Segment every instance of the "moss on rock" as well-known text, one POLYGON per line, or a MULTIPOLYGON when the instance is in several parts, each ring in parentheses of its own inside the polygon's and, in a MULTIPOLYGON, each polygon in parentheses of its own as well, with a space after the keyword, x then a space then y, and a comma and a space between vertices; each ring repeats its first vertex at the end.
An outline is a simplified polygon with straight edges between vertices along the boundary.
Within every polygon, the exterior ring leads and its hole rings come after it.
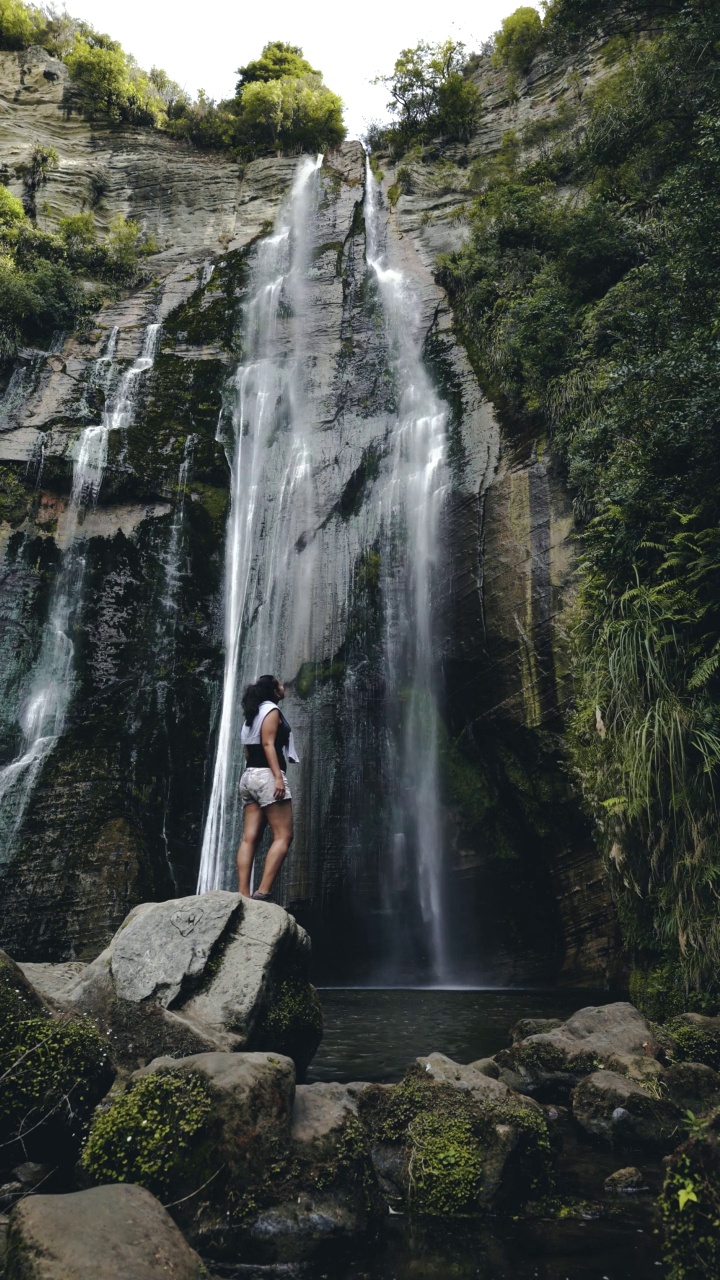
POLYGON ((664 1029, 672 1038, 675 1057, 681 1061, 701 1063, 720 1071, 720 1019, 712 1019, 690 1014, 675 1018, 666 1024, 664 1029))
POLYGON ((408 1168, 411 1205, 420 1213, 432 1216, 457 1216, 476 1213, 482 1189, 483 1167, 482 1150, 475 1136, 472 1121, 461 1116, 438 1115, 432 1112, 422 1112, 409 1126, 409 1161, 408 1168))
POLYGON ((199 1186, 208 1175, 207 1124, 211 1111, 211 1098, 206 1082, 199 1073, 175 1074, 168 1072, 143 1077, 131 1083, 126 1092, 96 1118, 82 1153, 81 1166, 91 1182, 99 1184, 111 1182, 131 1182, 145 1187, 161 1199, 173 1194, 195 1176, 199 1186))
POLYGON ((399 1145, 403 1150, 406 1173, 405 1190, 408 1206, 419 1214, 431 1216, 473 1216, 499 1204, 522 1204, 525 1200, 546 1194, 552 1188, 554 1155, 545 1117, 537 1107, 513 1099, 479 1101, 464 1091, 430 1081, 416 1066, 395 1088, 368 1088, 361 1100, 361 1118, 375 1143, 399 1145))
POLYGON ((0 1140, 6 1144, 22 1140, 23 1148, 29 1155, 61 1161, 72 1158, 94 1107, 107 1090, 114 1075, 107 1046, 92 1022, 87 1019, 64 1021, 52 1017, 9 959, 0 954, 0 1075, 3 1079, 0 1095, 0 1140))
POLYGON ((322 1009, 317 992, 302 974, 290 973, 271 994, 256 1047, 291 1057, 295 1063, 299 1079, 303 1075, 317 1048, 323 1033, 322 1009))

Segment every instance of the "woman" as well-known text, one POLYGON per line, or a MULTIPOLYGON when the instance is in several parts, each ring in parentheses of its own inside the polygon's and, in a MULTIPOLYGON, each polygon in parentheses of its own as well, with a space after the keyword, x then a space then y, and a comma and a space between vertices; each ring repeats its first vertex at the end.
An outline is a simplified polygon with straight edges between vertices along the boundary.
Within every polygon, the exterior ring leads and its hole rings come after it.
POLYGON ((265 675, 247 687, 242 700, 244 719, 241 735, 246 765, 240 780, 240 795, 243 805, 244 828, 237 855, 239 893, 263 901, 270 901, 272 887, 293 839, 292 799, 285 772, 286 766, 285 752, 290 761, 298 763, 291 728, 277 705, 286 696, 283 684, 275 676, 265 675), (267 822, 270 826, 273 838, 265 860, 262 879, 256 891, 251 894, 250 879, 256 851, 267 822))

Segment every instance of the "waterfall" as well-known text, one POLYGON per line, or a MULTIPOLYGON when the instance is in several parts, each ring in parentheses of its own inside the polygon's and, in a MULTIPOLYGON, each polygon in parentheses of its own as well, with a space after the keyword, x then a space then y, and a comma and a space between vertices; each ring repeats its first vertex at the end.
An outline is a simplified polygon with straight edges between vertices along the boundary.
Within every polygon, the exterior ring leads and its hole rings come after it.
MULTIPOLYGON (((447 405, 437 396, 423 363, 421 314, 411 284, 402 271, 387 264, 383 249, 378 187, 367 159, 365 213, 367 263, 377 282, 386 327, 389 355, 395 374, 398 410, 390 441, 389 468, 380 480, 380 584, 383 607, 383 645, 385 696, 384 773, 386 798, 383 817, 389 837, 389 855, 385 861, 385 892, 391 897, 411 894, 422 919, 428 977, 440 983, 448 979, 448 941, 443 887, 444 847, 439 785, 438 696, 442 681, 434 625, 434 577, 443 570, 439 554, 441 513, 448 486, 446 462, 447 405)), ((411 957, 398 955, 398 963, 407 965, 411 957)))
POLYGON ((225 443, 231 467, 231 502, 226 541, 225 588, 225 666, 219 728, 210 799, 204 831, 198 885, 199 893, 224 886, 232 844, 238 834, 237 782, 242 768, 238 714, 242 685, 266 671, 280 671, 309 645, 312 558, 308 558, 299 573, 290 566, 299 534, 311 523, 313 500, 310 454, 311 407, 304 402, 303 383, 305 288, 310 216, 313 212, 322 157, 301 159, 288 200, 280 215, 276 232, 261 242, 252 267, 249 298, 243 314, 244 360, 235 373, 229 424, 222 417, 218 437, 225 443))
MULTIPOLYGON (((97 502, 107 461, 108 438, 111 431, 125 428, 130 424, 140 376, 153 365, 161 326, 151 323, 145 332, 140 355, 119 381, 116 393, 108 399, 101 424, 87 427, 81 433, 74 452, 73 479, 65 529, 65 547, 53 590, 39 653, 19 718, 23 741, 17 757, 0 770, 0 822, 5 841, 5 856, 19 829, 33 789, 43 765, 63 731, 74 685, 74 647, 72 635, 81 618, 87 562, 86 545, 79 534, 86 509, 97 502)), ((92 376, 94 384, 107 388, 111 381, 119 331, 113 328, 103 355, 97 360, 92 376)))

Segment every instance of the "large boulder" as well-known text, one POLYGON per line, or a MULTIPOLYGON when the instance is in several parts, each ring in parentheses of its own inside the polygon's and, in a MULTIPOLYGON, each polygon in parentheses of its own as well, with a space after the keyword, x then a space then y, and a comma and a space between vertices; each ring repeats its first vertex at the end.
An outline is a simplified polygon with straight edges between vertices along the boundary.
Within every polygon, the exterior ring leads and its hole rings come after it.
POLYGON ((185 1234, 203 1255, 231 1265, 238 1257, 258 1263, 295 1262, 313 1255, 328 1242, 346 1239, 365 1229, 374 1206, 374 1180, 369 1145, 358 1119, 358 1096, 367 1086, 321 1084, 296 1088, 293 1061, 274 1054, 208 1053, 180 1059, 160 1058, 133 1075, 124 1093, 96 1117, 81 1161, 87 1179, 141 1182, 168 1204, 185 1234))
POLYGON ((439 1054, 417 1061, 398 1086, 368 1086, 359 1097, 359 1116, 370 1141, 374 1168, 381 1187, 390 1204, 401 1205, 420 1215, 445 1217, 466 1216, 517 1205, 548 1192, 552 1181, 553 1152, 547 1123, 541 1108, 532 1100, 514 1095, 498 1082, 471 1067, 463 1067, 439 1054))
POLYGON ((108 1185, 66 1195, 36 1195, 24 1199, 11 1214, 4 1276, 9 1280, 168 1280, 207 1280, 208 1274, 196 1252, 188 1245, 167 1211, 146 1189, 132 1185, 108 1185))
POLYGON ((669 1149, 681 1118, 681 1112, 660 1089, 653 1091, 634 1080, 615 1072, 602 1070, 584 1077, 574 1089, 572 1097, 573 1116, 586 1133, 606 1140, 614 1145, 646 1146, 659 1149, 669 1149))
POLYGON ((219 891, 158 903, 143 903, 131 912, 107 948, 96 960, 75 973, 66 966, 25 965, 36 987, 57 1008, 91 1016, 107 1035, 117 1063, 132 1070, 163 1054, 182 1056, 211 1051, 273 1050, 293 1057, 299 1072, 304 1071, 322 1036, 322 1020, 318 998, 307 978, 311 944, 305 931, 280 906, 249 900, 231 892, 219 891))
POLYGON ((493 1100, 498 1101, 509 1097, 511 1091, 506 1084, 492 1077, 474 1065, 462 1065, 457 1063, 440 1053, 433 1053, 426 1057, 417 1057, 416 1064, 427 1080, 439 1084, 447 1085, 457 1090, 468 1093, 475 1101, 482 1102, 493 1100))
POLYGON ((168 1203, 177 1202, 183 1207, 178 1220, 191 1225, 197 1234, 212 1231, 219 1212, 224 1218, 230 1191, 236 1208, 248 1193, 253 1198, 268 1176, 269 1169, 287 1159, 296 1073, 291 1059, 266 1053, 237 1054, 215 1052, 179 1058, 158 1058, 131 1078, 124 1092, 96 1116, 81 1159, 86 1178, 94 1182, 138 1182, 168 1203), (202 1198, 194 1194, 207 1183, 208 1190, 202 1198))
POLYGON ((380 1213, 384 1207, 373 1170, 369 1144, 358 1117, 358 1099, 368 1086, 360 1084, 319 1083, 297 1086, 293 1108, 290 1153, 294 1175, 287 1189, 261 1210, 250 1227, 249 1244, 255 1257, 266 1262, 293 1262, 348 1239, 366 1230, 375 1212, 380 1213))
POLYGON ((625 1058, 654 1057, 658 1047, 651 1027, 634 1006, 626 1002, 617 1002, 602 1006, 589 1006, 578 1011, 565 1022, 545 1032, 530 1035, 497 1054, 495 1059, 500 1068, 500 1078, 516 1089, 549 1101, 564 1101, 578 1081, 606 1066, 608 1059, 619 1056, 625 1058))

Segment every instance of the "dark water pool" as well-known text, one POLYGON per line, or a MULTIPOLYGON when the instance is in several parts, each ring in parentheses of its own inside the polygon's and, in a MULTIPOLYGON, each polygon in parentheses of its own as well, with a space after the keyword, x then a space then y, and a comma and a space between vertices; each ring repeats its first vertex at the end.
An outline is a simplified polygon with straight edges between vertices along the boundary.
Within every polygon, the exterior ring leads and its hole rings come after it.
POLYGON ((585 1005, 608 1002, 608 993, 585 991, 449 990, 361 989, 324 989, 320 991, 325 1025, 324 1038, 308 1073, 308 1081, 397 1081, 415 1057, 436 1051, 464 1064, 495 1053, 507 1045, 509 1028, 522 1017, 564 1017, 585 1005))
MULTIPOLYGON (((661 1248, 651 1194, 622 1198, 603 1192, 607 1174, 638 1159, 583 1143, 567 1118, 563 1125, 563 1149, 558 1168, 557 1196, 564 1203, 584 1201, 586 1208, 560 1220, 509 1220, 492 1222, 414 1223, 402 1217, 391 1217, 375 1240, 358 1245, 351 1256, 287 1271, 306 1280, 658 1280, 662 1277, 661 1248)), ((584 991, 477 991, 324 989, 320 992, 325 1020, 325 1037, 309 1073, 309 1080, 397 1080, 416 1056, 438 1050, 463 1063, 492 1054, 508 1043, 508 1028, 521 1017, 566 1017, 581 1006, 609 1001, 607 993, 584 991)), ((641 1165, 651 1191, 659 1190, 660 1167, 644 1160, 641 1165)), ((248 1267, 247 1277, 264 1273, 248 1267)))

